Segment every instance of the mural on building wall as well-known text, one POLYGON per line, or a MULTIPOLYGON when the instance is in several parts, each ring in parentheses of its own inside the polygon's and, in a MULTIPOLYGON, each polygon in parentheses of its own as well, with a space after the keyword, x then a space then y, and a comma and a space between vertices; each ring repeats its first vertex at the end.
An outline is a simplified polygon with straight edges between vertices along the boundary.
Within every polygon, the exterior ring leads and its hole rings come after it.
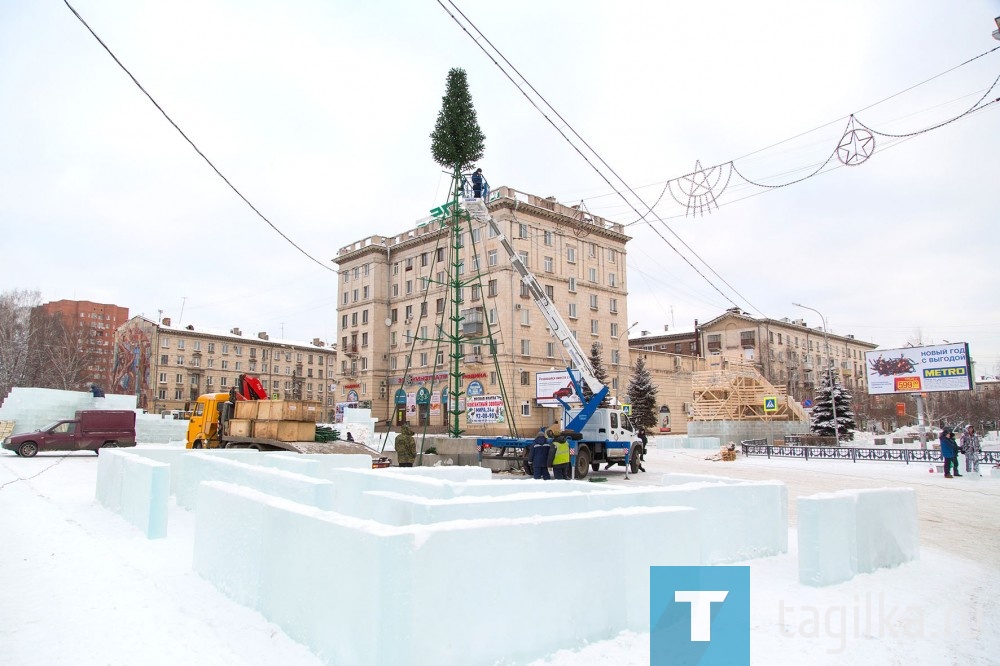
POLYGON ((135 395, 137 399, 137 406, 142 409, 148 409, 151 388, 150 379, 152 352, 152 346, 149 328, 137 323, 130 323, 119 330, 115 343, 112 377, 112 385, 114 393, 135 395))

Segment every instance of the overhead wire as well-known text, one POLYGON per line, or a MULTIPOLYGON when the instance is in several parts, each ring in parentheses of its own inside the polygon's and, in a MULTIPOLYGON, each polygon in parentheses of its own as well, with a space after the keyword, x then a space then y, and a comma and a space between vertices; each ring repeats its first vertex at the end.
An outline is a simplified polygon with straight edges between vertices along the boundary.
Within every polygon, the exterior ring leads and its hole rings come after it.
MULTIPOLYGON (((653 211, 625 180, 602 158, 555 108, 546 100, 502 53, 451 0, 437 0, 442 8, 511 82, 529 102, 556 130, 563 138, 609 187, 640 216, 652 214, 692 255, 735 294, 752 308, 762 314, 751 302, 730 284, 653 211), (446 1, 498 56, 563 124, 628 191, 637 200, 649 210, 643 215, 632 203, 584 153, 536 102, 513 77, 445 5, 446 1)), ((680 258, 728 302, 735 306, 739 307, 737 303, 707 276, 683 253, 650 223, 650 227, 671 249, 680 258)))
POLYGON ((98 35, 72 5, 67 0, 63 0, 65 5, 141 91, 164 117, 207 164, 254 213, 300 253, 323 268, 339 275, 339 270, 335 269, 311 255, 294 241, 266 217, 221 171, 177 124, 98 35))

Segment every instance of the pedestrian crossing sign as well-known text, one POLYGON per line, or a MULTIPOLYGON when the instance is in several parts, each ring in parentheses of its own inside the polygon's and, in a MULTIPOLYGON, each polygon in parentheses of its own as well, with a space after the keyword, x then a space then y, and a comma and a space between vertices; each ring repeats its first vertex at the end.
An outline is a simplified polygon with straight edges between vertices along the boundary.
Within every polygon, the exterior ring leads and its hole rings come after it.
POLYGON ((771 413, 777 411, 777 397, 765 397, 764 400, 764 405, 763 403, 765 413, 771 413))
POLYGON ((631 414, 631 408, 633 406, 629 403, 622 403, 621 408, 623 413, 630 416, 631 414))

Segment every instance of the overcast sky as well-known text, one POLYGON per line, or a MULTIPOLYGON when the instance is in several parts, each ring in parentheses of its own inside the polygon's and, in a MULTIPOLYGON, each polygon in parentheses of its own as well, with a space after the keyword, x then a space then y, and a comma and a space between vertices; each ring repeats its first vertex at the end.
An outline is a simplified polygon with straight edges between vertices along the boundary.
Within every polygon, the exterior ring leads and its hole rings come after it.
MULTIPOLYGON (((491 183, 561 200, 628 225, 638 217, 433 0, 362 2, 329 0, 74 0, 70 2, 181 128, 264 215, 320 263, 312 262, 255 215, 200 158, 59 0, 7 0, 0 4, 0 218, 3 229, 2 289, 39 289, 45 301, 67 298, 118 304, 155 320, 159 310, 181 324, 336 341, 337 282, 332 261, 339 248, 367 236, 400 234, 444 200, 446 182, 430 155, 430 139, 449 67, 465 67, 487 147, 481 165, 491 183)), ((747 178, 776 186, 807 174, 831 156, 851 114, 880 132, 906 135, 959 115, 981 98, 1000 73, 1000 50, 941 74, 1000 45, 991 35, 1000 0, 795 2, 541 2, 511 1, 455 3, 592 148, 649 204, 658 199, 667 181, 731 159, 747 178)), ((891 349, 912 342, 968 341, 980 375, 1000 364, 1000 201, 1000 103, 948 125, 903 141, 876 136, 875 154, 860 166, 832 168, 804 182, 768 191, 732 176, 709 214, 691 217, 668 193, 655 211, 665 220, 630 225, 628 317, 638 331, 684 330, 737 304, 755 316, 802 318, 819 326, 816 314, 791 306, 794 300, 823 312, 833 333, 853 335, 891 349), (690 267, 662 238, 668 238, 713 284, 690 267)))

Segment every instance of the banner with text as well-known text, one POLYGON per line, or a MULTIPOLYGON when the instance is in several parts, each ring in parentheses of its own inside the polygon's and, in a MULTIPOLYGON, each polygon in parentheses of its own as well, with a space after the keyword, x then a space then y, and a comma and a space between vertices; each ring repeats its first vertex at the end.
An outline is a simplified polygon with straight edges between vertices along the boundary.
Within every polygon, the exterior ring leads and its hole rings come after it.
POLYGON ((869 351, 865 353, 866 368, 869 394, 883 394, 972 390, 970 362, 967 343, 952 344, 869 351))
POLYGON ((466 411, 467 423, 471 425, 476 424, 493 424, 505 422, 505 411, 502 397, 498 396, 486 396, 470 397, 466 401, 466 411))

